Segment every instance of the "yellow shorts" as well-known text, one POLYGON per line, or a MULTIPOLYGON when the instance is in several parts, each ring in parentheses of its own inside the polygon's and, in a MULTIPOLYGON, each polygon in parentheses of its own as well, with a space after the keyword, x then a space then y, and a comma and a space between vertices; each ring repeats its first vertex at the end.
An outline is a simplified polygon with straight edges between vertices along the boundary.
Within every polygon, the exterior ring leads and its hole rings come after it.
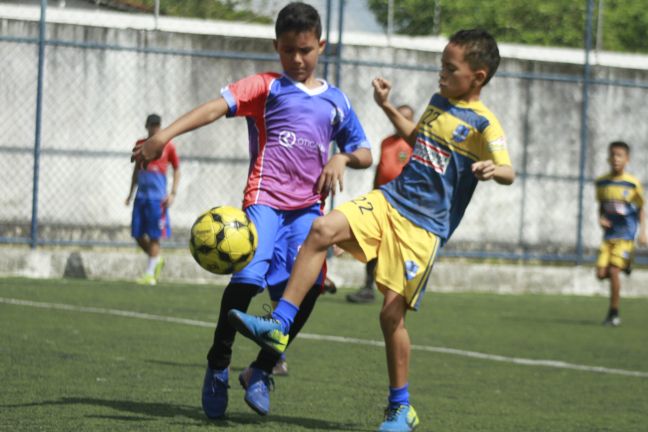
POLYGON ((356 239, 337 244, 364 263, 377 257, 376 280, 381 289, 388 288, 404 297, 410 309, 417 310, 424 293, 428 278, 433 266, 440 240, 436 235, 417 226, 399 214, 387 201, 381 191, 376 190, 343 204, 334 209, 344 214, 356 239))
POLYGON ((634 247, 634 241, 621 239, 612 239, 610 240, 603 240, 603 241, 600 247, 597 262, 597 267, 607 267, 611 265, 625 270, 632 262, 634 247))

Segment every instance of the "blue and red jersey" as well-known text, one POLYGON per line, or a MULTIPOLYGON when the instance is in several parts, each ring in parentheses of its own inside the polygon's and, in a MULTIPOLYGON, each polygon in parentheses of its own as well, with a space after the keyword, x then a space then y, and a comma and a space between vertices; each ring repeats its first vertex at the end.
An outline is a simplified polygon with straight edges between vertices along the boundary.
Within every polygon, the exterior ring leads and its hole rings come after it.
MULTIPOLYGON (((180 161, 175 147, 172 142, 168 142, 165 146, 161 157, 148 163, 148 165, 138 171, 137 184, 138 185, 136 199, 163 200, 167 194, 167 172, 168 166, 170 163, 174 170, 178 170, 180 161)), ((136 142, 137 147, 147 139, 141 139, 136 142)))
POLYGON ((350 153, 361 147, 371 147, 362 127, 347 98, 342 91, 322 80, 320 87, 312 89, 281 74, 275 73, 261 73, 238 80, 220 91, 229 106, 228 117, 245 116, 248 124, 250 162, 247 182, 244 195, 244 208, 258 203, 280 210, 291 210, 307 208, 320 201, 321 197, 315 190, 318 179, 329 158, 329 143, 335 141, 340 151, 350 153))

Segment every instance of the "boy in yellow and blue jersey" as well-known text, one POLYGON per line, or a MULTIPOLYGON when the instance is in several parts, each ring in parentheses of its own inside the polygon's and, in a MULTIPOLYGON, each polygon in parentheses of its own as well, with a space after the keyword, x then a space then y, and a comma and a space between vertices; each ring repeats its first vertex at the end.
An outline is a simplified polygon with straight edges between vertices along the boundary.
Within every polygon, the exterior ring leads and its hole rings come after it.
POLYGON ((325 216, 316 219, 300 251, 283 297, 270 317, 256 317, 234 310, 229 313, 230 321, 243 335, 252 339, 264 348, 278 352, 285 350, 289 329, 304 297, 317 275, 330 245, 337 244, 365 262, 377 257, 376 283, 385 297, 379 317, 387 353, 389 388, 388 406, 378 431, 410 431, 419 424, 419 419, 409 400, 408 381, 410 350, 410 340, 405 324, 406 313, 419 307, 438 248, 447 241, 459 223, 478 181, 494 180, 501 184, 511 185, 515 176, 506 147, 505 136, 496 118, 479 100, 481 90, 495 73, 500 61, 498 47, 492 36, 483 30, 461 30, 452 36, 444 50, 439 80, 440 92, 433 96, 417 125, 406 119, 387 99, 392 85, 380 77, 373 81, 374 98, 401 135, 405 136, 414 150, 410 161, 398 177, 380 188, 340 206, 325 216))
POLYGON ((601 244, 598 257, 596 274, 599 279, 610 278, 610 304, 607 317, 602 324, 616 326, 621 324, 619 312, 621 282, 619 272, 623 271, 630 275, 635 239, 639 230, 639 244, 646 245, 648 241, 645 228, 643 207, 644 201, 643 189, 641 183, 633 176, 624 171, 629 161, 630 149, 629 145, 622 141, 611 142, 608 148, 609 155, 610 173, 596 179, 596 198, 599 203, 599 223, 604 231, 603 240, 601 244))

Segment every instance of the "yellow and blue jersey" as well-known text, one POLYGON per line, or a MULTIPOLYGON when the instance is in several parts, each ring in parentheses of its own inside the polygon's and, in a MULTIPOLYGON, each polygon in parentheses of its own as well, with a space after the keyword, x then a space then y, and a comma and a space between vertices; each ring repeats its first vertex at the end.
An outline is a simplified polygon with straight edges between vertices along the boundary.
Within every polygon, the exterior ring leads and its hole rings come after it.
POLYGON ((471 169, 472 164, 478 161, 491 160, 497 165, 511 165, 504 133, 497 118, 479 101, 466 102, 447 99, 439 94, 434 94, 417 125, 416 141, 411 159, 399 177, 381 188, 390 204, 402 215, 413 223, 438 236, 446 242, 459 223, 471 198, 478 181, 471 169))
POLYGON ((626 173, 617 176, 609 174, 597 178, 595 182, 596 188, 596 199, 601 203, 601 215, 608 219, 611 223, 611 227, 605 230, 604 235, 604 240, 615 239, 634 240, 639 223, 639 213, 644 203, 643 189, 641 183, 633 176, 626 173))

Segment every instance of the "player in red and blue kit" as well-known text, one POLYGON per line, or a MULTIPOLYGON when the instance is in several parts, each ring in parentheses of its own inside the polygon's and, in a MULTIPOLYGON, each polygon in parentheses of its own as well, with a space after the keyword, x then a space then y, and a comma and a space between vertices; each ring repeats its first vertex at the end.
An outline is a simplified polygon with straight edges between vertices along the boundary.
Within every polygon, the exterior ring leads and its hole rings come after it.
MULTIPOLYGON (((228 400, 229 367, 235 331, 226 317, 231 309, 247 310, 253 296, 267 288, 272 300, 278 300, 282 295, 298 251, 309 231, 314 219, 320 216, 323 197, 342 188, 345 167, 368 168, 372 163, 370 147, 364 132, 346 96, 338 89, 315 76, 317 61, 324 48, 319 14, 313 7, 303 3, 291 3, 280 11, 275 27, 276 33, 275 48, 279 55, 284 73, 260 73, 228 85, 221 92, 221 96, 189 112, 151 138, 139 149, 134 149, 133 159, 147 161, 159 155, 167 141, 180 134, 215 121, 223 116, 246 118, 248 127, 250 162, 242 207, 256 226, 259 234, 259 243, 253 260, 241 271, 234 274, 222 297, 219 317, 208 359, 202 394, 203 409, 209 418, 219 418, 225 414, 228 400), (334 141, 340 151, 329 158, 330 141, 334 141)), ((279 359, 278 353, 261 351, 256 360, 239 377, 239 381, 246 390, 245 402, 258 413, 265 416, 269 411, 269 388, 272 384, 271 371, 279 359)), ((320 293, 324 276, 321 272, 301 306, 290 332, 288 344, 293 340, 308 318, 320 293)))
MULTIPOLYGON (((132 235, 149 258, 146 273, 136 281, 141 284, 156 285, 164 265, 164 260, 160 253, 160 238, 168 238, 171 234, 171 230, 168 210, 175 198, 180 176, 179 167, 180 161, 174 145, 170 141, 165 147, 161 157, 143 167, 136 165, 133 172, 129 193, 125 203, 129 206, 136 188, 137 190, 133 207, 131 229, 132 235), (169 163, 173 169, 173 180, 171 193, 167 193, 167 171, 169 163)), ((156 114, 151 114, 147 118, 145 125, 149 138, 159 131, 161 126, 161 117, 156 114)), ((136 148, 144 143, 147 139, 141 139, 136 142, 136 148)))

